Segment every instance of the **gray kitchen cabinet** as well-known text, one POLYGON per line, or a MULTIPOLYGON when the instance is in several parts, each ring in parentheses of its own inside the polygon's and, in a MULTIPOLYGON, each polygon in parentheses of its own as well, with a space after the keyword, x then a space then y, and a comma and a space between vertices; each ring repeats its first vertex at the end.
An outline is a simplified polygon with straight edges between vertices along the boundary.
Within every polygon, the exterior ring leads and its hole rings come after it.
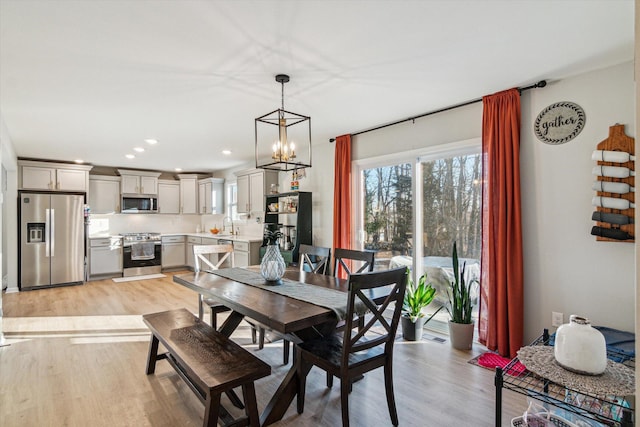
POLYGON ((234 262, 236 267, 246 267, 250 265, 255 265, 259 264, 259 250, 261 242, 235 241, 233 242, 234 250, 234 262))
POLYGON ((272 184, 278 184, 278 172, 267 170, 251 170, 236 173, 237 177, 237 207, 238 213, 242 213, 263 212, 264 197, 270 190, 272 184))
POLYGON ((89 172, 93 166, 58 163, 53 163, 23 160, 19 160, 19 188, 27 190, 73 191, 80 192, 87 192, 89 185, 89 172))
POLYGON ((120 213, 120 204, 121 200, 120 191, 120 177, 114 176, 110 176, 90 175, 89 180, 89 205, 92 213, 97 214, 101 214, 120 213))
POLYGON ((198 237, 187 236, 186 253, 186 265, 192 269, 196 268, 195 267, 194 257, 193 250, 193 246, 202 244, 202 238, 198 237))
POLYGON ((206 178, 198 182, 198 197, 199 213, 204 214, 220 214, 224 213, 224 179, 218 178, 206 178))
POLYGON ((186 255, 186 240, 185 236, 164 236, 161 238, 162 246, 162 268, 169 268, 182 267, 187 264, 186 255))
POLYGON ((198 182, 201 176, 194 174, 179 174, 178 176, 180 180, 180 214, 199 214, 198 205, 198 182))
POLYGON ((131 194, 135 195, 139 194, 152 195, 158 195, 158 177, 162 174, 158 172, 140 171, 118 169, 118 172, 121 176, 121 194, 131 194))
POLYGON ((89 274, 90 278, 96 278, 108 275, 114 276, 121 275, 123 270, 123 263, 122 240, 120 237, 106 237, 104 238, 93 238, 89 239, 89 274))
POLYGON ((180 182, 173 180, 158 180, 158 213, 163 214, 180 214, 180 182))

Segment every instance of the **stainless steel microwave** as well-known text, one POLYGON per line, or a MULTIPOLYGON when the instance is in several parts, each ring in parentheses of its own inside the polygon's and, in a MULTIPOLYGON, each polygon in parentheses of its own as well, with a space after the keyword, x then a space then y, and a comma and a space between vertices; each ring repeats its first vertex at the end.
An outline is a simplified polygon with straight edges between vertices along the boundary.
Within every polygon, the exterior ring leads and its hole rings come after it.
POLYGON ((128 195, 122 197, 121 212, 124 213, 158 213, 158 202, 157 197, 148 195, 142 195, 136 196, 128 195))

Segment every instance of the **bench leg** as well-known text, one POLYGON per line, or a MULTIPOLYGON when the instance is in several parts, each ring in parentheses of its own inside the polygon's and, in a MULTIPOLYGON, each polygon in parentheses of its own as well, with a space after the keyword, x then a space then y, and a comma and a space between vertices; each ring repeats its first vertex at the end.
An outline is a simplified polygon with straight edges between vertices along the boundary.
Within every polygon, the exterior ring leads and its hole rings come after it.
POLYGON ((155 367, 157 359, 159 341, 156 336, 152 334, 149 349, 147 363, 146 374, 149 375, 155 373, 155 367))
POLYGON ((290 343, 288 340, 284 339, 283 340, 283 364, 286 365, 289 363, 290 349, 290 343))
POLYGON ((245 399, 245 413, 248 419, 250 427, 259 427, 260 423, 258 411, 257 402, 254 383, 250 382, 242 386, 244 401, 245 399))
POLYGON ((229 390, 225 392, 233 405, 238 408, 240 409, 244 409, 246 407, 245 406, 240 399, 233 389, 229 390))
POLYGON ((220 408, 220 393, 213 396, 209 393, 206 398, 205 403, 205 411, 203 425, 205 427, 216 427, 218 424, 218 420, 220 408))

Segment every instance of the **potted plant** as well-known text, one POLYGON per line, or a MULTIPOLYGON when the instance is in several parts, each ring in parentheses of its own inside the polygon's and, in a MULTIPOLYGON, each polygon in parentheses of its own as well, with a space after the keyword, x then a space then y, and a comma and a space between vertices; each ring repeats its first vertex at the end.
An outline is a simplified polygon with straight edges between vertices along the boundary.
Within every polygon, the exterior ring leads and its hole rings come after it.
POLYGON ((421 310, 432 302, 436 295, 436 291, 433 287, 431 283, 427 283, 427 275, 425 272, 419 279, 416 286, 411 277, 410 269, 407 269, 408 281, 403 306, 403 312, 401 320, 403 335, 404 339, 412 341, 420 340, 422 336, 422 332, 424 325, 434 317, 442 308, 442 306, 427 318, 421 310))
POLYGON ((473 280, 467 283, 465 277, 466 261, 460 270, 457 252, 456 242, 454 242, 452 259, 453 263, 454 278, 448 291, 449 303, 447 308, 451 318, 449 322, 449 326, 450 338, 453 348, 461 350, 470 350, 472 347, 474 328, 474 323, 472 319, 472 312, 473 306, 471 292, 471 288, 476 280, 473 280))
POLYGON ((267 282, 267 284, 282 284, 281 279, 284 274, 286 265, 279 249, 277 241, 284 236, 279 230, 273 229, 275 230, 265 230, 264 235, 264 242, 266 245, 266 249, 260 265, 260 270, 262 275, 267 282))

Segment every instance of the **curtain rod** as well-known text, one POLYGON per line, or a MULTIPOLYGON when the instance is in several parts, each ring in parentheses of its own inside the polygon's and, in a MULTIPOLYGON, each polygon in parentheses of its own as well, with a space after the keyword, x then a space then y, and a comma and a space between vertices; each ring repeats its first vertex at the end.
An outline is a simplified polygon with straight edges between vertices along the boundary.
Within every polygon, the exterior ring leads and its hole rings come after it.
MULTIPOLYGON (((353 136, 362 134, 374 131, 409 121, 413 121, 416 119, 439 113, 465 106, 480 102, 482 101, 482 98, 478 98, 473 100, 454 105, 422 114, 390 123, 382 125, 372 128, 350 134, 353 136)), ((545 87, 547 83, 546 80, 542 80, 532 85, 516 89, 521 93, 523 91, 536 88, 541 88, 545 87)), ((334 142, 336 138, 331 138, 330 143, 334 142)))

